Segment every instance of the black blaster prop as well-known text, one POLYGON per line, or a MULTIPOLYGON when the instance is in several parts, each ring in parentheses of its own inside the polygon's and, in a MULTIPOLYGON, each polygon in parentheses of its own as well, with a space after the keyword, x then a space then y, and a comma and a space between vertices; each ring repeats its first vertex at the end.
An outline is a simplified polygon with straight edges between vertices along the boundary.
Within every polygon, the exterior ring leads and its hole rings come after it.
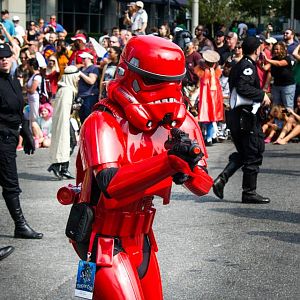
POLYGON ((177 128, 172 128, 170 132, 172 136, 169 136, 167 141, 165 142, 164 146, 166 150, 172 150, 172 151, 180 153, 184 155, 189 156, 192 158, 195 158, 200 156, 200 160, 202 158, 204 154, 203 154, 199 145, 196 140, 192 141, 189 137, 189 135, 183 131, 177 128))
POLYGON ((213 179, 209 176, 205 167, 197 164, 204 155, 199 145, 196 140, 191 140, 188 134, 181 130, 177 128, 172 128, 170 132, 172 134, 168 138, 164 145, 166 150, 169 150, 169 154, 173 154, 178 156, 184 160, 189 164, 191 171, 186 174, 179 172, 173 175, 173 182, 180 185, 185 184, 187 188, 194 193, 199 196, 206 195, 209 191, 213 183, 213 179), (195 167, 198 165, 197 169, 195 167))

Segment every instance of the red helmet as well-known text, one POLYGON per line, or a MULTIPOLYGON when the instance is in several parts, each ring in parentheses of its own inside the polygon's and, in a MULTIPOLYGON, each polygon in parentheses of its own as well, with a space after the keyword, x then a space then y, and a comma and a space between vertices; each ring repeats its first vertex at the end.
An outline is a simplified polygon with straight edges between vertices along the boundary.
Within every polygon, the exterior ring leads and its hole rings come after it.
POLYGON ((181 85, 181 81, 185 74, 185 59, 182 50, 175 44, 163 38, 152 36, 138 36, 130 39, 123 51, 116 74, 116 79, 110 82, 108 89, 108 97, 121 105, 130 123, 143 131, 150 130, 160 125, 169 129, 172 127, 179 127, 184 121, 186 114, 186 110, 182 100, 181 85))

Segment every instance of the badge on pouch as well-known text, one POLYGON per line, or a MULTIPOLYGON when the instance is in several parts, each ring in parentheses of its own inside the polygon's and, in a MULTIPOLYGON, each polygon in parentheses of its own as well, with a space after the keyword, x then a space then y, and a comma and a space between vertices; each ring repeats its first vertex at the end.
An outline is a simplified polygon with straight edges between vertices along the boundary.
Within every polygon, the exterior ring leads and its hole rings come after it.
POLYGON ((80 297, 86 299, 92 299, 93 297, 93 293, 94 285, 96 270, 96 264, 91 262, 80 260, 78 266, 77 279, 76 281, 75 296, 80 297))

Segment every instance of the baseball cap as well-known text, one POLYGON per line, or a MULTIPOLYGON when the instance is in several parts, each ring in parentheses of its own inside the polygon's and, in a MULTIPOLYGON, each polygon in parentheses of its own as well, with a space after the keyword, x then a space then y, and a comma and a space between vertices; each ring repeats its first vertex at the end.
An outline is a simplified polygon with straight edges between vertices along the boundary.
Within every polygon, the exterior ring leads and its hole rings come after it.
POLYGON ((77 67, 73 65, 69 65, 71 66, 67 66, 64 70, 64 74, 71 74, 78 73, 79 71, 77 67))
POLYGON ((127 4, 127 7, 133 6, 137 4, 135 2, 131 2, 127 4))
POLYGON ((265 42, 269 44, 273 44, 277 43, 277 39, 274 38, 274 37, 270 37, 266 39, 265 42))
POLYGON ((20 20, 19 16, 13 16, 12 21, 19 21, 20 20))
POLYGON ((217 31, 216 34, 217 37, 221 37, 225 35, 223 31, 217 31))
POLYGON ((20 44, 21 48, 23 46, 24 40, 22 36, 21 35, 17 35, 13 37, 18 40, 20 44))
POLYGON ((242 47, 244 55, 255 53, 254 52, 261 44, 260 39, 256 37, 252 36, 248 37, 243 41, 242 47))
POLYGON ((94 58, 92 54, 91 56, 91 54, 87 52, 84 52, 78 55, 82 58, 88 58, 93 59, 94 58))
POLYGON ((6 44, 0 44, 0 58, 9 57, 13 56, 12 55, 12 52, 10 46, 6 44))
POLYGON ((260 40, 261 43, 265 42, 266 39, 264 35, 262 34, 258 35, 255 36, 260 40))
POLYGON ((82 34, 78 33, 80 34, 77 34, 73 37, 71 37, 71 40, 75 41, 76 40, 80 40, 84 43, 86 43, 86 37, 82 34))
POLYGON ((238 37, 236 33, 234 32, 228 32, 226 36, 227 37, 232 38, 236 38, 237 40, 238 37))
POLYGON ((213 50, 204 50, 206 51, 201 51, 203 59, 208 62, 215 63, 219 61, 220 60, 220 56, 219 53, 213 50))
POLYGON ((141 8, 144 8, 144 3, 142 1, 138 1, 134 4, 137 6, 141 8))

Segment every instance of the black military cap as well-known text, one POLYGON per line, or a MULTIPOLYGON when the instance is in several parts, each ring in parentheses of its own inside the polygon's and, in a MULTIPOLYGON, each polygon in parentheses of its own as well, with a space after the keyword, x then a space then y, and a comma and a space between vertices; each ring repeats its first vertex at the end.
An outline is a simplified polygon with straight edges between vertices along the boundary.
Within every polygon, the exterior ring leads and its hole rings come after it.
POLYGON ((216 36, 219 37, 225 36, 225 33, 222 31, 220 30, 216 32, 216 36))
POLYGON ((12 52, 9 45, 5 44, 0 44, 0 58, 6 57, 10 57, 12 56, 12 52))
POLYGON ((257 48, 261 45, 260 39, 256 37, 252 36, 245 38, 242 45, 243 53, 246 55, 253 54, 257 48))

